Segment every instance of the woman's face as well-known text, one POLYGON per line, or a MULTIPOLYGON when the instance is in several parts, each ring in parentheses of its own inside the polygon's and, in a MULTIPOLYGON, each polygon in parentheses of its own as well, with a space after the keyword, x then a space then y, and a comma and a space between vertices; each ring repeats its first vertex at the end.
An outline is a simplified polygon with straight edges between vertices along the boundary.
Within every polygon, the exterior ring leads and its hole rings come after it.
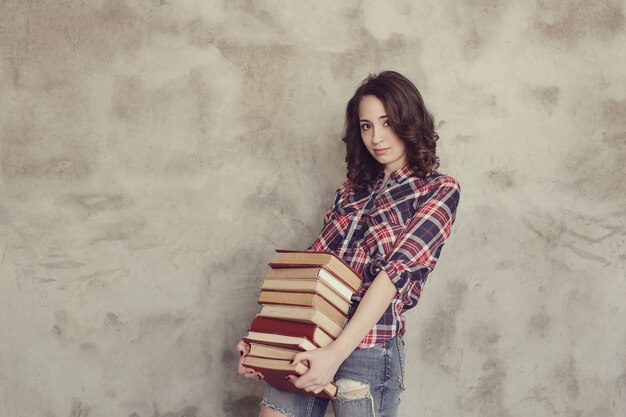
POLYGON ((378 162, 384 166, 384 171, 386 176, 395 171, 403 167, 407 164, 406 148, 405 144, 402 140, 395 132, 389 121, 382 101, 375 96, 371 95, 366 95, 361 100, 359 104, 359 109, 360 129, 362 140, 369 152, 378 162))

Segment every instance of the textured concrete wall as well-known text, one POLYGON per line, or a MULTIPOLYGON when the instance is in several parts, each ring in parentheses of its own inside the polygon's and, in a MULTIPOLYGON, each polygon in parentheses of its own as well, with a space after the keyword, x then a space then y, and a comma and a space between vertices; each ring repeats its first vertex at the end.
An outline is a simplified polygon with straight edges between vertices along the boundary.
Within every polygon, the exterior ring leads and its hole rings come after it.
POLYGON ((626 93, 625 2, 617 0, 577 1, 315 1, 44 1, 4 0, 0 10, 0 416, 95 417, 253 416, 261 385, 236 376, 234 345, 258 309, 254 302, 273 247, 307 247, 321 227, 321 217, 344 174, 340 133, 345 102, 366 73, 387 69, 402 71, 417 83, 438 120, 442 169, 462 182, 463 196, 454 233, 417 309, 409 314, 407 386, 400 416, 515 416, 620 417, 626 415, 625 188, 626 93))

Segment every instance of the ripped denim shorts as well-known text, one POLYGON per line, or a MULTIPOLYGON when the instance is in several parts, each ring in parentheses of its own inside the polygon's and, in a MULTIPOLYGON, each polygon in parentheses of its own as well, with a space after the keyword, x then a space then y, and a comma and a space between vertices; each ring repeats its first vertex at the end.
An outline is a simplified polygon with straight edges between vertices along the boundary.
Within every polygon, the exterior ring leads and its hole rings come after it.
POLYGON ((336 417, 396 417, 400 400, 400 394, 404 389, 404 343, 401 336, 397 336, 381 344, 377 344, 371 348, 354 350, 339 368, 333 381, 338 385, 338 391, 336 399, 331 401, 324 398, 281 391, 265 383, 265 394, 260 407, 269 407, 289 417, 324 417, 329 402, 331 402, 336 417))

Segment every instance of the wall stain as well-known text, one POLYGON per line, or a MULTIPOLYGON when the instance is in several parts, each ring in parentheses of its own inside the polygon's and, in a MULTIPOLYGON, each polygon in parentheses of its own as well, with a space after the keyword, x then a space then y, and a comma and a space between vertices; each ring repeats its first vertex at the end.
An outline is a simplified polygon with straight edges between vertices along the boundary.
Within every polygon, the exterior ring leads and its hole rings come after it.
POLYGON ((7 179, 42 177, 49 179, 72 180, 80 180, 86 178, 89 174, 91 170, 88 162, 82 159, 80 155, 68 155, 39 159, 32 157, 28 158, 22 155, 2 152, 2 176, 7 179))
POLYGON ((539 385, 534 387, 530 391, 530 395, 526 396, 522 401, 527 401, 533 403, 543 403, 550 411, 550 416, 556 416, 560 414, 553 402, 553 399, 547 396, 545 392, 546 391, 546 387, 539 385))
POLYGON ((93 245, 100 242, 105 241, 127 240, 137 233, 144 229, 146 225, 144 220, 133 220, 132 219, 109 223, 103 226, 104 230, 100 237, 93 239, 89 242, 89 245, 93 245))
POLYGON ((87 342, 79 345, 79 349, 83 351, 92 351, 96 350, 96 344, 91 342, 87 342))
POLYGON ((91 408, 87 406, 83 405, 83 403, 77 398, 72 398, 71 401, 71 409, 69 415, 69 417, 88 417, 91 410, 91 408))
POLYGON ((509 270, 515 267, 515 263, 511 260, 504 260, 497 262, 494 269, 497 271, 509 270))
POLYGON ((552 319, 546 312, 543 308, 542 310, 536 313, 530 318, 528 322, 527 327, 530 333, 538 336, 542 338, 546 336, 548 330, 552 319))
POLYGON ((224 363, 232 363, 238 360, 238 357, 234 350, 235 349, 223 349, 221 358, 221 362, 224 363))
POLYGON ((616 378, 615 385, 617 396, 616 400, 620 401, 622 404, 626 403, 626 369, 624 369, 624 371, 616 378))
POLYGON ((259 21, 266 24, 269 27, 274 28, 278 27, 271 14, 263 7, 259 7, 259 2, 252 0, 231 0, 226 3, 226 8, 234 10, 239 10, 254 17, 259 21))
POLYGON ((555 373, 556 378, 560 383, 565 385, 566 391, 569 398, 573 400, 579 398, 580 394, 580 384, 578 376, 578 372, 576 366, 576 362, 571 353, 568 357, 567 361, 561 364, 556 368, 555 373))
POLYGON ((554 247, 556 243, 562 240, 563 236, 566 232, 566 227, 562 222, 558 221, 551 215, 534 215, 532 219, 528 216, 524 216, 521 221, 523 225, 529 229, 545 242, 545 244, 550 247, 554 247))
POLYGON ((57 269, 70 269, 79 268, 86 265, 84 263, 68 260, 63 261, 42 263, 38 264, 46 268, 57 269))
POLYGON ((604 266, 612 265, 611 261, 599 255, 594 254, 585 249, 580 248, 571 243, 564 243, 563 246, 571 250, 574 254, 583 259, 602 264, 604 266))
POLYGON ((162 414, 158 411, 155 405, 153 415, 150 417, 198 417, 198 413, 199 411, 197 407, 191 406, 184 406, 181 410, 177 411, 171 411, 163 413, 162 414))
POLYGON ((554 270, 561 270, 566 271, 570 270, 570 266, 561 259, 562 252, 559 252, 559 258, 553 258, 550 253, 563 247, 574 253, 577 260, 587 260, 605 266, 613 265, 614 261, 607 257, 611 254, 601 250, 599 244, 615 238, 624 234, 622 217, 623 213, 614 213, 608 216, 598 218, 580 214, 576 214, 564 209, 558 217, 551 214, 536 213, 532 216, 528 215, 523 216, 520 222, 539 237, 544 243, 545 247, 549 250, 550 262, 554 265, 554 270), (593 233, 586 231, 593 229, 593 233))
POLYGON ((534 86, 530 87, 528 91, 531 97, 542 105, 548 111, 548 115, 552 114, 553 110, 558 103, 559 102, 560 90, 557 86, 551 85, 546 86, 534 86))
POLYGON ((500 357, 498 346, 500 335, 496 328, 488 324, 482 323, 478 323, 471 330, 469 336, 469 344, 477 348, 479 352, 487 356, 482 367, 482 373, 478 379, 477 384, 470 388, 468 396, 459 398, 459 403, 465 408, 472 410, 479 410, 481 416, 490 417, 510 417, 511 414, 504 404, 504 393, 503 389, 507 375, 505 363, 500 357))
POLYGON ((457 134, 454 139, 455 139, 456 142, 465 144, 476 140, 477 138, 476 136, 460 134, 457 134))
POLYGON ((62 203, 79 205, 91 214, 109 210, 119 210, 129 206, 132 199, 131 197, 115 193, 85 193, 83 194, 71 194, 64 197, 60 200, 62 203))
POLYGON ((173 314, 167 313, 161 314, 146 318, 140 321, 136 339, 129 340, 132 342, 138 342, 144 338, 149 338, 155 334, 170 334, 175 329, 182 327, 186 321, 186 317, 179 317, 173 314))
POLYGON ((591 410, 591 412, 587 415, 590 417, 614 417, 615 415, 608 406, 604 405, 602 405, 591 410))
POLYGON ((122 323, 119 318, 116 314, 112 312, 108 312, 103 322, 104 326, 118 326, 122 324, 122 323))
MULTIPOLYGON (((624 226, 615 226, 608 224, 599 224, 599 221, 595 220, 594 223, 598 224, 599 227, 607 231, 606 233, 600 236, 594 237, 577 232, 573 230, 568 230, 567 234, 575 238, 576 239, 588 244, 596 244, 601 243, 612 237, 621 235, 625 235, 624 226)), ((608 217, 614 219, 618 218, 619 214, 615 214, 608 217)), ((581 218, 580 221, 584 221, 586 220, 581 218)))
POLYGON ((225 396, 225 398, 222 402, 222 410, 226 416, 232 417, 251 416, 258 415, 259 411, 259 406, 261 399, 260 397, 254 395, 236 396, 236 392, 228 392, 225 396))
POLYGON ((604 131, 603 134, 602 142, 609 146, 624 146, 625 143, 626 145, 626 132, 619 133, 613 134, 608 134, 604 131))
POLYGON ((622 4, 618 1, 606 0, 589 1, 579 0, 565 2, 558 0, 538 0, 537 9, 533 18, 535 28, 546 38, 570 45, 574 44, 584 37, 589 35, 599 40, 609 40, 615 37, 624 30, 625 17, 622 4))
MULTIPOLYGON (((611 126, 620 130, 626 129, 626 100, 607 100, 602 102, 601 107, 601 118, 603 122, 611 126)), ((619 133, 624 133, 623 131, 619 133)))
POLYGON ((205 24, 202 18, 198 17, 185 24, 184 28, 186 31, 189 44, 199 48, 209 48, 216 40, 216 36, 212 28, 205 24))
POLYGON ((92 279, 104 277, 114 274, 115 272, 122 271, 121 267, 114 269, 98 271, 89 274, 78 276, 77 280, 81 281, 85 281, 92 280, 92 279))
MULTIPOLYGON (((385 40, 380 40, 372 36, 364 26, 356 26, 354 30, 355 38, 359 40, 357 45, 338 54, 329 63, 332 72, 339 78, 350 80, 356 86, 356 82, 366 74, 371 73, 378 69, 387 69, 393 67, 403 52, 409 51, 414 56, 419 56, 423 49, 421 39, 408 39, 403 34, 394 33, 385 40)), ((427 75, 418 65, 411 66, 411 70, 404 73, 415 82, 418 88, 422 88, 426 83, 427 75)))
POLYGON ((472 329, 469 335, 469 342, 472 346, 477 347, 479 352, 484 353, 490 351, 497 343, 500 337, 500 336, 496 329, 488 324, 482 323, 477 323, 472 329))
POLYGON ((462 30, 461 41, 461 51, 466 58, 473 60, 479 58, 486 49, 486 43, 492 38, 494 31, 500 24, 502 15, 509 4, 503 0, 469 0, 471 1, 457 2, 453 1, 447 2, 448 14, 456 26, 462 30))
POLYGON ((505 167, 500 169, 493 169, 487 173, 487 177, 489 180, 500 188, 504 190, 512 188, 515 186, 514 177, 515 177, 515 173, 506 169, 505 167))
POLYGON ((459 281, 452 281, 447 285, 448 293, 447 302, 439 305, 433 317, 428 320, 424 326, 424 330, 420 338, 420 351, 421 355, 427 363, 435 364, 446 373, 450 375, 458 373, 458 364, 454 363, 450 365, 450 357, 454 356, 456 348, 456 337, 457 333, 456 322, 457 318, 463 307, 463 302, 467 294, 468 287, 467 283, 459 281))

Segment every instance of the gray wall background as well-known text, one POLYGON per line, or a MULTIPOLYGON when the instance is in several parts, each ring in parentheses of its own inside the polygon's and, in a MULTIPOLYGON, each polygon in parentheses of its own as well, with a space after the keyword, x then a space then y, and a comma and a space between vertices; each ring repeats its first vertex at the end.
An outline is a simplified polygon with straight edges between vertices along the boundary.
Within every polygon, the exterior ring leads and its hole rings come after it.
POLYGON ((313 1, 30 1, 0 1, 0 416, 140 417, 249 416, 256 415, 261 385, 237 376, 234 346, 259 308, 254 303, 274 248, 306 248, 320 230, 322 217, 344 175, 341 133, 345 103, 364 76, 385 69, 397 69, 415 81, 439 122, 441 170, 462 182, 462 199, 453 234, 417 308, 408 315, 406 390, 400 416, 521 416, 614 417, 626 415, 625 188, 626 92, 625 3, 617 0, 579 1, 313 1))

